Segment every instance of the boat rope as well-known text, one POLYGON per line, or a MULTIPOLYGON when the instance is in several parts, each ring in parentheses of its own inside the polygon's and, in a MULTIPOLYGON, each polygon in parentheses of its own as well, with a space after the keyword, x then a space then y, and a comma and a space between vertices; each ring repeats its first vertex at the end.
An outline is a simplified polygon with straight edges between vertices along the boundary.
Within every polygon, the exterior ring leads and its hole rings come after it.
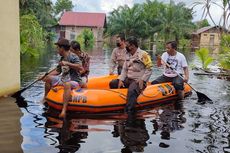
POLYGON ((112 90, 113 89, 104 89, 102 90, 110 91, 116 93, 118 93, 120 97, 124 99, 125 101, 127 98, 128 97, 124 94, 120 92, 112 90))
POLYGON ((159 93, 161 93, 159 90, 158 91, 155 95, 151 96, 148 96, 144 94, 143 93, 142 91, 141 95, 145 97, 150 98, 156 97, 159 93))
MULTIPOLYGON (((143 95, 144 97, 151 98, 152 98, 156 96, 160 93, 161 93, 161 90, 158 90, 158 91, 155 95, 151 96, 144 95, 142 91, 141 95, 143 95)), ((168 91, 170 92, 165 94, 168 95, 172 94, 175 89, 176 88, 172 88, 173 89, 168 91)))

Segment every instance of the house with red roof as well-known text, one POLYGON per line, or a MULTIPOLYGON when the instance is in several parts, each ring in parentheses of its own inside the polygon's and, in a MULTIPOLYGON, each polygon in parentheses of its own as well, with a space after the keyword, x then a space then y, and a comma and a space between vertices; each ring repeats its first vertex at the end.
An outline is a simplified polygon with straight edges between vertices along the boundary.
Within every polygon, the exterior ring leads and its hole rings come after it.
POLYGON ((67 11, 69 12, 65 12, 61 17, 61 18, 57 27, 57 32, 59 35, 59 39, 60 37, 65 38, 71 40, 73 40, 86 28, 90 29, 93 33, 94 35, 95 41, 100 42, 98 41, 103 41, 103 32, 106 25, 106 14, 104 13, 98 13, 78 12, 73 12, 67 11))

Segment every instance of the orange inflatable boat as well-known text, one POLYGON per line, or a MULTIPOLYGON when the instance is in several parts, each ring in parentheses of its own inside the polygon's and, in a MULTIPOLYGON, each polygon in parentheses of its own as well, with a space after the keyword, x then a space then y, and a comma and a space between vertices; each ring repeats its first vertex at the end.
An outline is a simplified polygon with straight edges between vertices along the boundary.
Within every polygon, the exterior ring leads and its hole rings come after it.
MULTIPOLYGON (((68 104, 68 110, 73 111, 91 113, 101 113, 115 111, 123 110, 126 104, 127 93, 127 89, 109 89, 109 82, 113 79, 117 78, 117 76, 113 75, 112 76, 108 76, 96 77, 90 78, 88 84, 88 89, 72 90, 72 100, 68 104)), ((163 84, 152 85, 148 85, 141 95, 137 98, 138 103, 136 105, 137 109, 141 109, 151 105, 157 104, 177 99, 177 95, 173 86, 169 83, 161 83, 163 84)), ((63 100, 63 87, 59 86, 55 87, 58 90, 50 90, 46 98, 47 102, 49 106, 58 110, 62 110, 63 100)), ((191 88, 185 84, 185 88, 184 90, 186 95, 191 94, 191 88)))

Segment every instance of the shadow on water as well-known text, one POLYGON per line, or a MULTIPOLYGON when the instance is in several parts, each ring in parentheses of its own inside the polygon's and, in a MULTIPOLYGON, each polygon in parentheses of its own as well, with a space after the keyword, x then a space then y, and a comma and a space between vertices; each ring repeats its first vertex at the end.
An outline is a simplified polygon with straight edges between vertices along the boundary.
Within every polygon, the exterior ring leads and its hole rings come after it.
MULTIPOLYGON (((170 133, 184 128, 183 125, 186 121, 184 116, 183 103, 174 102, 165 106, 158 106, 147 110, 143 110, 133 114, 114 113, 106 114, 97 114, 93 116, 92 114, 75 114, 69 115, 66 119, 62 119, 58 118, 59 112, 51 108, 45 109, 45 113, 43 113, 43 117, 45 117, 46 121, 44 125, 46 130, 44 132, 45 138, 51 141, 50 145, 54 145, 58 150, 58 152, 64 153, 71 152, 75 152, 79 150, 82 145, 84 147, 83 152, 90 152, 95 149, 100 152, 107 152, 105 146, 98 146, 94 149, 94 146, 89 146, 85 147, 88 138, 90 134, 102 132, 102 139, 106 137, 106 141, 119 138, 120 142, 116 142, 116 144, 113 144, 116 149, 116 152, 128 153, 137 152, 144 152, 146 147, 152 143, 148 142, 150 138, 150 135, 155 135, 160 132, 160 139, 165 140, 170 140, 171 138, 170 133), (151 126, 150 128, 145 125, 148 119, 151 126), (124 144, 119 149, 116 145, 120 146, 119 143, 124 144), (110 135, 109 139, 103 134, 110 135), (52 134, 55 132, 57 135, 52 134)), ((163 142, 159 142, 159 147, 164 148, 168 148, 170 145, 163 142)), ((36 118, 39 119, 35 114, 36 118)))
MULTIPOLYGON (((194 76, 191 70, 190 77, 190 82, 193 87, 209 96, 213 100, 213 104, 209 103, 202 105, 197 102, 197 97, 195 93, 190 97, 179 103, 171 102, 172 103, 153 107, 140 112, 133 116, 128 116, 124 114, 96 115, 79 114, 70 116, 65 120, 61 120, 56 116, 60 113, 56 110, 52 112, 47 108, 40 104, 44 91, 44 82, 39 82, 22 93, 22 95, 27 103, 26 109, 22 108, 23 116, 21 119, 23 142, 21 146, 24 152, 41 152, 45 153, 52 152, 78 152, 91 153, 98 152, 102 153, 113 152, 143 152, 148 153, 157 152, 159 153, 172 152, 182 153, 187 152, 205 152, 210 153, 219 152, 230 153, 230 139, 229 132, 230 126, 229 122, 230 114, 230 85, 227 81, 204 77, 205 76, 194 76)), ((54 52, 48 52, 51 54, 40 58, 40 66, 31 64, 25 61, 29 68, 23 71, 22 78, 22 85, 25 86, 37 78, 40 74, 48 71, 49 67, 52 67, 59 58, 54 52)), ((88 53, 91 57, 90 76, 98 76, 108 74, 109 70, 109 61, 112 50, 104 50, 100 47, 88 53)), ((150 80, 154 79, 163 72, 154 65, 153 74, 150 80)), ((196 63, 193 53, 189 57, 189 63, 196 63)), ((25 105, 18 100, 21 105, 25 105)))

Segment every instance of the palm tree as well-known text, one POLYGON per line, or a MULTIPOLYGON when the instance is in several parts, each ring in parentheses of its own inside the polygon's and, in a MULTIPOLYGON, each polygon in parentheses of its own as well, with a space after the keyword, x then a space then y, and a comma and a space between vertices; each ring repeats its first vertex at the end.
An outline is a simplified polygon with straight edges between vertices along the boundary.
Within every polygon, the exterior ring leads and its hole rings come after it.
POLYGON ((222 27, 226 29, 227 29, 227 22, 229 18, 230 14, 230 0, 222 0, 222 4, 216 3, 218 2, 213 2, 214 4, 218 6, 222 9, 223 13, 220 19, 219 24, 220 24, 223 19, 223 23, 222 27))
POLYGON ((200 18, 204 19, 202 18, 207 18, 208 15, 214 25, 216 26, 216 24, 210 12, 211 3, 212 4, 213 4, 212 0, 199 0, 193 3, 193 7, 191 8, 195 8, 194 7, 202 5, 203 13, 202 12, 202 17, 200 18))
POLYGON ((119 6, 118 9, 115 10, 111 12, 108 18, 108 26, 107 33, 110 35, 114 35, 120 33, 124 33, 126 37, 131 35, 139 37, 143 37, 144 34, 145 36, 145 29, 147 24, 146 23, 143 19, 143 15, 141 5, 137 5, 137 4, 130 8, 126 5, 124 6, 119 6))
POLYGON ((183 35, 184 35, 193 29, 194 25, 191 20, 192 20, 192 10, 185 8, 185 4, 184 3, 180 3, 177 5, 176 6, 172 0, 170 3, 170 4, 160 11, 157 17, 158 22, 160 23, 157 27, 158 30, 159 28, 161 35, 162 33, 165 41, 166 41, 170 39, 176 39, 177 42, 179 42, 179 38, 183 37, 183 35))

